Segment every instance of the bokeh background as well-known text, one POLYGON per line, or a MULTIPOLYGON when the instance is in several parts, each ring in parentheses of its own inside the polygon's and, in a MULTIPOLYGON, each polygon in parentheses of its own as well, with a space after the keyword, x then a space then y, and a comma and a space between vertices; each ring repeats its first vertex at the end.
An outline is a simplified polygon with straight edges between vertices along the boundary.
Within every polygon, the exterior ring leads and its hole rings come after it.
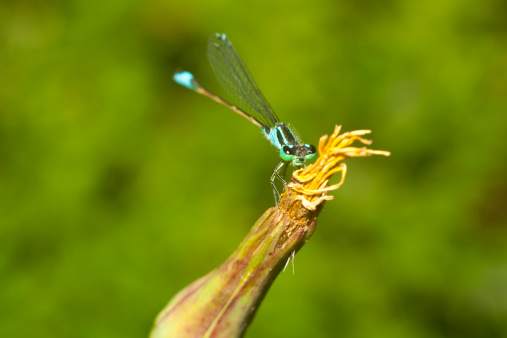
POLYGON ((393 156, 347 160, 348 178, 322 212, 315 234, 296 257, 295 274, 283 272, 273 285, 245 336, 251 337, 507 337, 507 37, 506 2, 498 0, 360 1, 128 1, 0 1, 0 337, 146 337, 156 315, 180 289, 226 260, 264 210, 273 205, 269 177, 279 157, 255 126, 219 105, 172 82, 172 73, 179 68, 191 70, 202 84, 220 95, 224 94, 213 75, 206 58, 207 39, 213 32, 227 33, 281 119, 292 124, 306 142, 313 143, 340 123, 345 130, 372 129, 373 148, 391 151, 393 156))

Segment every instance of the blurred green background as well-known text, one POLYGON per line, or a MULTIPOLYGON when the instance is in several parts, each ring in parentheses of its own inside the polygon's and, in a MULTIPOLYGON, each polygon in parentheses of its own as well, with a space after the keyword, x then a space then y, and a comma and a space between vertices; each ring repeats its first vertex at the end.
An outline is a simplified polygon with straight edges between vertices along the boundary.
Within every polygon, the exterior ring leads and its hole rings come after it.
POLYGON ((1 1, 0 7, 0 337, 145 337, 156 315, 180 289, 220 264, 229 256, 264 210, 273 204, 269 177, 279 157, 255 126, 210 100, 173 83, 172 74, 178 67, 192 71, 200 82, 219 95, 223 94, 206 60, 207 37, 216 32, 228 34, 280 118, 292 124, 306 142, 313 143, 340 123, 344 130, 372 129, 373 149, 390 150, 393 156, 348 160, 348 178, 322 212, 315 234, 297 256, 295 271, 282 273, 267 295, 246 336, 255 337, 507 337, 507 61, 507 4, 501 0, 475 1, 270 1, 1 1))

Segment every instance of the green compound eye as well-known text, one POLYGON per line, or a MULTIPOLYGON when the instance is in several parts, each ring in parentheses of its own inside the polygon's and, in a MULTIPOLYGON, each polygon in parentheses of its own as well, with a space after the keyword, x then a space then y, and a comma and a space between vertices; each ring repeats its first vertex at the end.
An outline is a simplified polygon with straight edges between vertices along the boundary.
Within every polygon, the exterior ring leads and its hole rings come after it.
POLYGON ((292 161, 294 158, 294 147, 290 145, 285 145, 280 148, 280 157, 285 161, 292 161))
POLYGON ((310 159, 314 158, 316 153, 316 149, 313 145, 307 144, 306 144, 303 146, 307 149, 308 153, 309 154, 305 155, 305 159, 310 159))

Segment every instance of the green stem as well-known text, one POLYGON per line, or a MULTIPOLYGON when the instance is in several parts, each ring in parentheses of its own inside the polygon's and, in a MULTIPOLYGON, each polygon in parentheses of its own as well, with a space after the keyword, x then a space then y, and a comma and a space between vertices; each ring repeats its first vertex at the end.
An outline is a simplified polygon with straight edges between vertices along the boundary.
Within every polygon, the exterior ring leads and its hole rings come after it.
POLYGON ((322 208, 322 204, 314 211, 309 211, 293 200, 291 193, 284 197, 278 207, 268 209, 256 223, 235 252, 219 267, 179 292, 159 315, 151 334, 151 338, 174 337, 241 337, 250 323, 269 288, 292 254, 299 250, 315 231, 317 216, 322 208))

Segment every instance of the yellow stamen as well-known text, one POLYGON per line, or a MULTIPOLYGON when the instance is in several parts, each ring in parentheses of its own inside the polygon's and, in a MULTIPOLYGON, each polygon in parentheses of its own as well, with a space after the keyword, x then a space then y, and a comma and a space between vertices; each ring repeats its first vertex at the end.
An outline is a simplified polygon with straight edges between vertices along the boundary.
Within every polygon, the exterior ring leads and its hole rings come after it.
POLYGON ((350 146, 353 142, 358 141, 366 145, 370 145, 373 141, 360 137, 372 132, 369 130, 360 130, 339 134, 341 126, 336 126, 333 133, 329 138, 326 134, 320 138, 318 147, 319 157, 314 164, 298 170, 293 173, 293 181, 288 184, 288 191, 292 190, 297 195, 292 198, 301 202, 304 207, 310 210, 315 210, 317 205, 326 200, 332 199, 332 196, 327 196, 327 192, 337 189, 343 184, 345 177, 347 168, 345 164, 339 162, 346 158, 353 157, 364 157, 374 155, 380 155, 389 156, 390 152, 386 151, 374 150, 363 147, 359 148, 350 146), (337 172, 341 172, 340 183, 328 186, 329 180, 337 172))

